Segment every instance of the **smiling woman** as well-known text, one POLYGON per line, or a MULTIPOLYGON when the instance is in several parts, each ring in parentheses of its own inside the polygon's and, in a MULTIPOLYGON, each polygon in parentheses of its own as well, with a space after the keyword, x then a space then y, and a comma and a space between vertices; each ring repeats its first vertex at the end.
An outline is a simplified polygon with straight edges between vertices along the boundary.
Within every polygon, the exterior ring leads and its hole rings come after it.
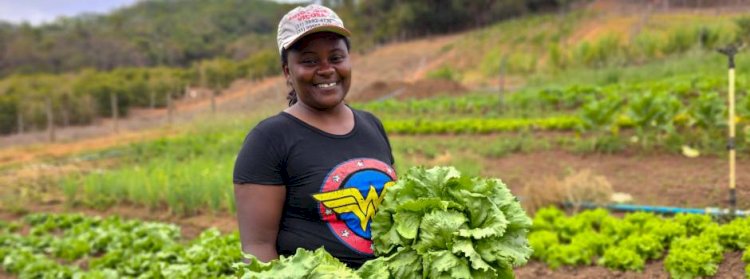
POLYGON ((278 114, 262 121, 249 132, 236 160, 234 171, 235 196, 237 207, 237 215, 243 251, 265 261, 292 254, 299 248, 315 250, 321 247, 351 267, 357 267, 373 257, 370 224, 385 191, 396 179, 391 147, 380 120, 368 112, 352 109, 344 101, 351 85, 352 71, 349 54, 350 46, 348 38, 351 34, 332 10, 318 5, 294 8, 280 20, 277 39, 284 75, 291 90, 288 96, 290 106, 278 114))
POLYGON ((330 32, 319 32, 311 35, 291 46, 289 50, 282 53, 282 64, 285 76, 290 84, 294 89, 290 92, 289 98, 291 107, 297 102, 297 98, 304 99, 300 106, 311 106, 311 109, 324 110, 329 109, 341 104, 350 87, 351 81, 351 66, 348 53, 350 48, 348 39, 338 34, 330 32))

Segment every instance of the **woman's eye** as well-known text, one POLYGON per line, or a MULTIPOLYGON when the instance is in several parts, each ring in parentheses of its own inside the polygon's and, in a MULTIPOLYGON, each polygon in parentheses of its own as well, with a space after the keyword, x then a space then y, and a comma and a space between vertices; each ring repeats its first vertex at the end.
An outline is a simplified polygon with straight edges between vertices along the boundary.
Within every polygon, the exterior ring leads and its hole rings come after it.
POLYGON ((331 59, 332 62, 339 62, 343 61, 344 57, 342 56, 333 56, 331 59))
POLYGON ((309 65, 313 65, 317 62, 315 60, 311 59, 305 59, 301 61, 302 64, 309 65))

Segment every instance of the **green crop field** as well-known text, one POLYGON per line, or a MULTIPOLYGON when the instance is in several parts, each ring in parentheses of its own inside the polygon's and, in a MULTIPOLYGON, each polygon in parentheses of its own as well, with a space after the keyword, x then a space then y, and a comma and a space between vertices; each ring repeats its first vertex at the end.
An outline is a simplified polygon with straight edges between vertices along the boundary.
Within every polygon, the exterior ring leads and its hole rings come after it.
MULTIPOLYGON (((727 208, 729 176, 727 140, 730 123, 736 125, 737 207, 744 215, 750 207, 750 55, 741 51, 736 58, 736 118, 729 122, 727 58, 715 50, 727 44, 750 39, 750 18, 742 8, 732 11, 709 7, 666 10, 610 11, 606 1, 580 1, 582 5, 526 14, 467 30, 459 29, 444 37, 417 28, 399 33, 388 29, 407 26, 408 10, 374 30, 358 25, 374 37, 352 41, 366 47, 353 57, 357 79, 396 86, 348 105, 377 115, 389 136, 399 178, 409 177, 396 188, 405 191, 386 198, 388 214, 375 215, 383 234, 375 237, 380 258, 359 269, 348 268, 322 250, 308 251, 267 264, 251 259, 244 263, 237 232, 232 174, 236 156, 248 132, 260 121, 283 110, 286 89, 278 76, 276 51, 254 41, 271 35, 231 35, 201 49, 187 49, 174 64, 40 72, 0 65, 0 174, 0 278, 266 278, 270 273, 280 278, 493 278, 580 277, 591 278, 750 278, 750 219, 696 214, 619 213, 600 209, 581 211, 581 205, 602 206, 617 202, 683 208, 727 208), (415 74, 400 81, 383 81, 377 67, 406 68, 415 74), (412 42, 440 45, 416 58, 400 45, 412 42), (47 143, 31 140, 47 134, 49 125, 62 129, 63 140, 47 143), (118 110, 124 127, 118 134, 109 130, 113 110, 118 110), (393 93, 418 83, 437 84, 425 92, 393 93), (183 118, 147 118, 167 113, 169 102, 183 118), (213 97, 190 97, 185 85, 213 97), (141 128, 129 121, 166 123, 141 128), (464 89, 439 89, 447 83, 464 89), (478 205, 493 214, 478 214, 478 205), (86 126, 105 131, 87 132, 86 126)), ((346 20, 359 14, 341 8, 346 20)), ((349 91, 355 101, 363 91, 349 91)), ((156 48, 143 39, 141 47, 156 48)), ((0 41, 6 34, 0 23, 0 41)), ((143 59, 157 59, 155 52, 143 59)))

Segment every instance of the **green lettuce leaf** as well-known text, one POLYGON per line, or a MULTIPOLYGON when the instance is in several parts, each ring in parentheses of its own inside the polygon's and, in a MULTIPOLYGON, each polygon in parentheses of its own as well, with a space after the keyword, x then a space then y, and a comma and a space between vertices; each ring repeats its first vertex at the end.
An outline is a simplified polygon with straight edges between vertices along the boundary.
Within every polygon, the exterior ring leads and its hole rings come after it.
POLYGON ((388 270, 388 266, 385 257, 378 257, 378 258, 368 261, 363 265, 356 271, 357 275, 361 278, 374 279, 390 279, 390 274, 388 270))
POLYGON ((401 211, 394 215, 395 226, 397 231, 403 238, 411 240, 415 239, 417 235, 421 220, 422 216, 420 213, 416 213, 407 211, 401 211))
POLYGON ((372 223, 373 243, 376 254, 385 258, 390 275, 395 278, 513 278, 512 267, 525 264, 532 252, 526 235, 533 224, 515 197, 501 180, 463 176, 453 167, 436 167, 428 169, 417 167, 409 170, 389 189, 372 223))
POLYGON ((426 253, 424 257, 424 261, 426 269, 428 272, 428 278, 455 278, 459 279, 461 278, 472 279, 468 263, 465 258, 461 258, 446 250, 442 250, 440 251, 431 251, 426 253))
POLYGON ((445 250, 449 248, 458 232, 461 228, 466 226, 467 219, 463 214, 452 210, 447 211, 434 211, 425 215, 421 223, 419 233, 419 237, 413 247, 421 254, 429 250, 445 250))

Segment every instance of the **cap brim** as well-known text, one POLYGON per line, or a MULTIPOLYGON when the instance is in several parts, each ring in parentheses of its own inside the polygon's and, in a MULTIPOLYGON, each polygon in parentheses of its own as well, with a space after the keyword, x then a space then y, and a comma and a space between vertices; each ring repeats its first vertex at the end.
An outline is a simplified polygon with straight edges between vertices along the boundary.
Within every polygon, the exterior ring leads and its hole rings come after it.
POLYGON ((328 25, 329 26, 320 26, 312 28, 309 30, 296 36, 294 39, 283 45, 283 49, 288 49, 292 45, 298 41, 306 36, 314 33, 323 32, 330 32, 338 34, 347 37, 351 37, 351 32, 345 28, 336 26, 332 26, 328 25))

